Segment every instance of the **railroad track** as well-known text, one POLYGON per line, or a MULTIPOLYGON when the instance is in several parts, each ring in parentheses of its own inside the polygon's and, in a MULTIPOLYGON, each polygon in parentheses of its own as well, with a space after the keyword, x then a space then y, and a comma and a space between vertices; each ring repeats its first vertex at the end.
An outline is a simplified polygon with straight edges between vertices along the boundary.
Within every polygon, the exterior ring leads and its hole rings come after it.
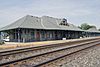
MULTIPOLYGON (((14 54, 21 53, 28 51, 29 51, 33 50, 31 51, 35 50, 49 48, 62 46, 68 44, 68 45, 81 43, 84 42, 90 41, 93 40, 97 40, 95 39, 86 39, 88 40, 75 41, 71 42, 63 43, 56 44, 43 46, 33 47, 20 48, 16 49, 12 49, 8 50, 10 49, 6 50, 0 51, 0 57, 3 56, 14 54)), ((97 39, 98 39, 98 38, 97 37, 97 39)))
POLYGON ((94 39, 90 39, 88 40, 76 41, 67 43, 63 43, 50 45, 45 46, 33 47, 23 48, 11 50, 1 51, 0 54, 0 63, 8 62, 12 60, 12 59, 15 60, 19 59, 30 56, 34 54, 34 55, 39 54, 41 53, 39 52, 44 53, 46 51, 48 51, 60 48, 66 47, 70 45, 71 45, 75 44, 73 45, 77 44, 76 45, 80 43, 81 45, 81 43, 93 40, 96 40, 94 39), (69 45, 66 45, 67 44, 69 45))
MULTIPOLYGON (((8 62, 4 62, 0 63, 0 66, 9 66, 10 65, 19 66, 17 67, 22 66, 20 67, 25 66, 27 67, 30 66, 34 67, 32 66, 36 67, 47 63, 60 58, 65 56, 76 52, 90 47, 98 44, 100 40, 94 40, 92 41, 87 42, 83 43, 82 43, 75 45, 69 46, 65 46, 65 44, 62 46, 61 44, 58 49, 57 45, 56 47, 54 46, 50 49, 44 52, 44 51, 40 53, 39 53, 36 51, 35 52, 33 55, 33 52, 31 56, 29 56, 18 59, 13 60, 11 61, 12 60, 9 61, 5 60, 8 62)), ((7 56, 5 55, 7 54, 1 54, 1 56, 7 56)), ((11 53, 13 54, 17 55, 16 54, 19 52, 15 53, 11 53)), ((47 48, 47 49, 49 48, 50 48, 49 46, 48 48, 46 46, 45 48, 47 48)), ((38 51, 39 50, 41 49, 39 47, 38 51)), ((43 48, 41 48, 43 51, 44 48, 43 48)), ((8 53, 7 55, 11 55, 8 53)), ((36 50, 37 50, 37 49, 34 49, 36 50)), ((27 52, 26 50, 25 52, 27 52)))

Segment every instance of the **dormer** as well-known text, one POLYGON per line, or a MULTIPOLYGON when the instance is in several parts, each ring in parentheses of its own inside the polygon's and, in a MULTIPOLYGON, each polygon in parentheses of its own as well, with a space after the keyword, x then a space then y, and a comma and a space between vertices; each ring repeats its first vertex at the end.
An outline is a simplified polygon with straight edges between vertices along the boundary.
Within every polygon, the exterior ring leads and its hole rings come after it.
POLYGON ((63 18, 61 21, 61 23, 59 25, 69 26, 67 22, 67 19, 63 18))

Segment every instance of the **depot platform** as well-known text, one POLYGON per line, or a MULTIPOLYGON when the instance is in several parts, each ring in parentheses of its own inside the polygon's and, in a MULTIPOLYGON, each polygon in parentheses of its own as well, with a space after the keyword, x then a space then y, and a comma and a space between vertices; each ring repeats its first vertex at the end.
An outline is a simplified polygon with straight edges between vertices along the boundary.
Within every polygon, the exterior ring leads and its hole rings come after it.
POLYGON ((61 43, 65 43, 70 42, 83 40, 90 39, 100 38, 100 37, 90 37, 88 38, 73 39, 63 40, 58 40, 48 41, 34 42, 25 43, 11 42, 5 42, 5 44, 1 45, 0 46, 0 50, 5 49, 10 49, 14 48, 27 47, 34 46, 35 47, 40 46, 44 45, 42 46, 47 45, 51 45, 61 43))

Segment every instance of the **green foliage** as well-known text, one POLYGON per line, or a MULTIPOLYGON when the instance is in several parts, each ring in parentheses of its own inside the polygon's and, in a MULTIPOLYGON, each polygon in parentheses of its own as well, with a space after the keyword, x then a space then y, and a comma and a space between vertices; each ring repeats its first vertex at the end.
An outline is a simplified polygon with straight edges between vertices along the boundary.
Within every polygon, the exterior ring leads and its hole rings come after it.
POLYGON ((5 43, 2 41, 1 40, 0 45, 3 45, 5 43))
POLYGON ((78 26, 79 28, 83 30, 87 30, 91 28, 96 28, 96 26, 92 26, 86 23, 82 23, 84 24, 81 24, 81 26, 78 26))
POLYGON ((99 30, 100 32, 100 29, 98 29, 99 30))

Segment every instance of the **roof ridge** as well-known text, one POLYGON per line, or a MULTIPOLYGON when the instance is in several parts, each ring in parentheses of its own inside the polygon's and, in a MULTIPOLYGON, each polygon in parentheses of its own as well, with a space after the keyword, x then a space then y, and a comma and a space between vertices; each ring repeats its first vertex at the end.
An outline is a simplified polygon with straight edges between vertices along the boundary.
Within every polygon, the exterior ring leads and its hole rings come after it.
POLYGON ((28 15, 27 15, 23 17, 24 19, 22 23, 17 27, 20 28, 23 23, 24 23, 27 18, 27 16, 30 16, 28 15))
POLYGON ((43 20, 44 19, 40 18, 41 20, 41 22, 40 20, 42 27, 43 25, 44 30, 46 28, 42 22, 43 22, 43 20))

